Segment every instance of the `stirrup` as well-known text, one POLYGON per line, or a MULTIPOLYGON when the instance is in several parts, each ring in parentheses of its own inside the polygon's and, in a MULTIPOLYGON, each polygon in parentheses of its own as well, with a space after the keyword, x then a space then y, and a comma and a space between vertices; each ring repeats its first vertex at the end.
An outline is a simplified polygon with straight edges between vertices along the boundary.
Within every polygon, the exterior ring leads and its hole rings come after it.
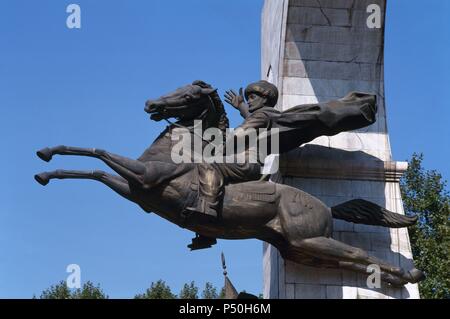
POLYGON ((214 238, 203 236, 197 233, 196 232, 196 237, 192 239, 192 243, 186 246, 192 251, 197 250, 210 248, 217 243, 217 242, 216 238, 214 238))

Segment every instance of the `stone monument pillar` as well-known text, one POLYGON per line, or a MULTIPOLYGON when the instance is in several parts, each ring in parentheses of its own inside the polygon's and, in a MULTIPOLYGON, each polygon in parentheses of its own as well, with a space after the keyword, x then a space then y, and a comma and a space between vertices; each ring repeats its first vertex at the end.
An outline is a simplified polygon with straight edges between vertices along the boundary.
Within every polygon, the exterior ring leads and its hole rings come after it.
MULTIPOLYGON (((404 214, 398 181, 407 167, 407 163, 393 161, 387 131, 384 94, 384 21, 386 0, 265 0, 262 16, 262 78, 272 82, 280 88, 279 110, 286 110, 296 105, 320 102, 343 97, 352 90, 376 94, 378 98, 378 118, 375 124, 367 128, 330 137, 321 137, 280 159, 280 170, 283 183, 299 188, 316 196, 328 205, 332 206, 356 198, 367 199, 397 213, 404 214)), ((391 288, 382 283, 380 288, 368 288, 367 277, 346 271, 314 268, 299 265, 283 260, 276 249, 265 243, 263 248, 264 298, 329 298, 419 298, 418 286, 410 283, 403 288, 391 288)), ((410 268, 412 260, 407 228, 391 229, 374 226, 359 225, 335 220, 333 238, 366 250, 373 255, 405 268, 410 268)))

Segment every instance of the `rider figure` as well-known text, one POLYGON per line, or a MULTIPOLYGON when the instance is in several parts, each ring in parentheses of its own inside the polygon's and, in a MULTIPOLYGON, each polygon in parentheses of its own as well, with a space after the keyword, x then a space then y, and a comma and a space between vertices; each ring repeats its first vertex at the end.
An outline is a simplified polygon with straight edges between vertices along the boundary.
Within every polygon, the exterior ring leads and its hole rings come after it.
MULTIPOLYGON (((376 96, 359 92, 351 92, 341 99, 321 103, 300 105, 281 113, 274 108, 278 99, 278 90, 274 85, 266 81, 259 81, 249 85, 245 91, 246 104, 242 95, 242 88, 239 95, 229 90, 225 96, 226 102, 232 105, 240 111, 245 120, 232 137, 233 139, 247 136, 245 132, 249 129, 255 129, 258 135, 260 129, 270 130, 274 127, 283 132, 284 139, 279 141, 279 149, 285 152, 308 142, 321 135, 331 136, 343 131, 349 131, 373 124, 376 120, 377 109, 376 96)), ((199 179, 199 195, 197 207, 191 207, 186 210, 203 213, 217 217, 224 193, 224 185, 228 183, 258 180, 261 175, 260 170, 261 166, 258 162, 254 163, 246 160, 243 164, 228 164, 215 163, 198 165, 199 179)), ((226 139, 225 148, 229 145, 230 138, 226 139)), ((245 148, 245 152, 251 151, 245 148)))
MULTIPOLYGON (((212 216, 217 217, 224 194, 224 185, 234 182, 242 182, 259 179, 261 175, 261 165, 258 163, 251 163, 246 156, 245 162, 241 164, 237 163, 215 163, 209 164, 203 163, 198 165, 199 185, 199 195, 196 207, 190 207, 186 208, 188 212, 193 212, 204 213, 212 216)), ((225 99, 227 103, 238 109, 245 120, 243 124, 235 131, 239 132, 235 134, 230 138, 239 138, 239 134, 244 134, 247 129, 254 129, 258 135, 260 129, 271 129, 271 119, 278 116, 281 113, 274 108, 278 99, 278 90, 276 86, 266 81, 258 81, 247 86, 245 90, 245 99, 248 101, 245 103, 241 88, 238 95, 232 90, 226 92, 225 99)), ((229 139, 224 144, 228 145, 229 139)))

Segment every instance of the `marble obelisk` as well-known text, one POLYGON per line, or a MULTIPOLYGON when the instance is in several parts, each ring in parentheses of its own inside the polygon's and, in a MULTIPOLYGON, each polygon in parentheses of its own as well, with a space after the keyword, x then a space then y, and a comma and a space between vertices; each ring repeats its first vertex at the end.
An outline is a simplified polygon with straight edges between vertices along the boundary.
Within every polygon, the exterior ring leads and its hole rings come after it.
MULTIPOLYGON (((272 82, 280 88, 279 110, 285 110, 296 105, 319 102, 344 97, 349 91, 359 91, 378 94, 378 121, 370 127, 356 131, 342 133, 332 137, 321 137, 280 159, 280 170, 283 182, 313 194, 330 206, 355 198, 367 199, 398 213, 404 213, 398 180, 407 167, 407 163, 393 161, 387 130, 384 91, 384 22, 386 6, 386 0, 265 0, 262 16, 262 78, 272 82)), ((302 266, 283 260, 274 247, 263 244, 264 298, 318 298, 322 299, 363 298, 420 298, 417 285, 410 284, 401 289, 389 287, 383 284, 378 288, 368 288, 366 276, 338 270, 321 269, 302 266)), ((358 225, 335 220, 333 238, 367 250, 370 254, 406 268, 411 268, 412 258, 407 229, 390 229, 373 226, 358 225)))

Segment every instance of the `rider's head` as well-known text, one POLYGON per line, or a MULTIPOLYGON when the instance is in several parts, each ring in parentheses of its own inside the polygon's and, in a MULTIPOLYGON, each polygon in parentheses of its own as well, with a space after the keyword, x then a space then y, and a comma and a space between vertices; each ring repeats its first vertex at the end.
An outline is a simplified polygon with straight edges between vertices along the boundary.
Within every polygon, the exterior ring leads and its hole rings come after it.
POLYGON ((278 98, 278 90, 276 86, 266 81, 263 80, 250 84, 249 84, 245 90, 245 96, 249 105, 249 111, 252 112, 262 107, 273 107, 276 105, 278 98))

